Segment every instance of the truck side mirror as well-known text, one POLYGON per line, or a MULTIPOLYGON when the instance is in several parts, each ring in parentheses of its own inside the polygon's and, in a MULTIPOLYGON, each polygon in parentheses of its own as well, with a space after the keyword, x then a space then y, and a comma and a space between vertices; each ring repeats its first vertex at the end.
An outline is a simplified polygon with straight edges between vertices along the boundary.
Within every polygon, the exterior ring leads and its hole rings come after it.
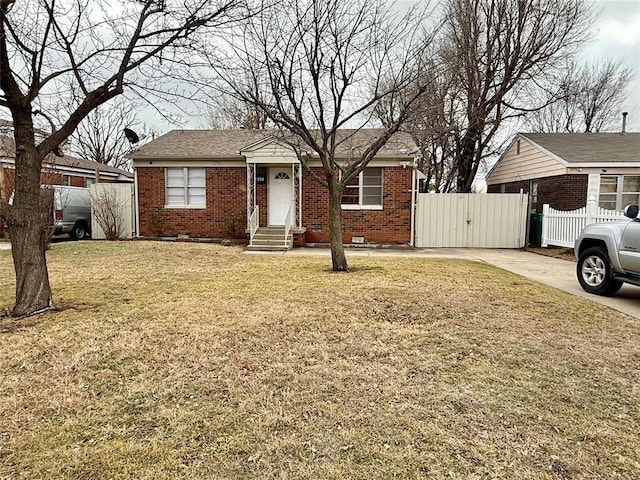
POLYGON ((624 211, 624 215, 629 218, 634 219, 638 217, 639 210, 639 206, 637 205, 629 205, 625 207, 624 211))

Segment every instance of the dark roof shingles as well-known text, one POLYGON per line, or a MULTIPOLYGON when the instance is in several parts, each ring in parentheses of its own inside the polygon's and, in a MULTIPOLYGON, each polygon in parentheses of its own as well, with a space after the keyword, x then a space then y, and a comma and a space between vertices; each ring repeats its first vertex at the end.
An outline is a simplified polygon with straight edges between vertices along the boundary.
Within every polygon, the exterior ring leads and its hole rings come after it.
POLYGON ((634 132, 632 133, 523 133, 521 135, 569 163, 621 163, 640 162, 640 133, 634 132))
MULTIPOLYGON (((271 138, 277 140, 279 133, 275 131, 263 130, 173 130, 145 145, 132 155, 133 159, 154 158, 180 159, 241 158, 240 151, 244 148, 271 138)), ((374 129, 348 130, 340 130, 338 152, 342 155, 356 151, 368 146, 377 136, 380 130, 374 129)), ((392 137, 380 151, 379 154, 408 154, 415 149, 415 145, 408 134, 398 133, 392 137)))
MULTIPOLYGON (((132 178, 133 174, 120 169, 93 161, 79 158, 68 155, 62 157, 58 157, 50 154, 46 157, 45 162, 54 165, 64 166, 85 169, 93 171, 98 170, 102 172, 106 172, 123 175, 132 178)), ((0 157, 15 158, 15 142, 13 138, 5 135, 0 135, 0 157)))

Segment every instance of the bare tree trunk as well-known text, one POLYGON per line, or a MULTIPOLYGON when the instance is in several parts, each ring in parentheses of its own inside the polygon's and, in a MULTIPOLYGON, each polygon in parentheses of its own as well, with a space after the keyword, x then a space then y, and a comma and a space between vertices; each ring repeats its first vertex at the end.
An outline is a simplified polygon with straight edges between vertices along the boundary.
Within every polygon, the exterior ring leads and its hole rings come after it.
POLYGON ((334 176, 328 177, 329 205, 329 218, 330 242, 332 261, 332 267, 333 271, 348 271, 348 266, 344 250, 342 236, 341 213, 342 215, 341 207, 342 193, 337 184, 338 180, 334 176))
POLYGON ((9 224, 13 258, 16 276, 16 301, 13 310, 13 316, 23 316, 52 306, 51 293, 45 256, 48 234, 41 218, 40 175, 42 161, 33 146, 26 146, 16 138, 18 147, 16 153, 16 170, 14 206, 11 210, 9 224))
MULTIPOLYGON (((254 15, 238 0, 209 2, 197 0, 139 0, 136 8, 115 16, 111 12, 101 11, 89 2, 76 2, 72 5, 53 5, 57 2, 18 2, 14 0, 0 0, 0 106, 11 111, 16 145, 16 187, 13 206, 0 202, 0 215, 8 220, 16 275, 16 303, 12 313, 23 316, 51 306, 51 294, 46 264, 45 252, 50 222, 42 222, 40 179, 42 163, 48 154, 55 153, 85 118, 95 109, 123 93, 125 85, 153 91, 160 99, 163 92, 172 95, 173 88, 163 89, 167 73, 161 68, 143 68, 143 64, 153 62, 154 58, 162 58, 163 51, 170 50, 178 55, 192 50, 195 44, 193 33, 211 28, 227 28, 234 22, 254 15), (34 117, 46 119, 51 128, 35 146, 34 117), (61 103, 68 103, 68 109, 60 109, 61 103), (61 97, 50 92, 65 92, 61 97), (118 38, 118 42, 104 39, 118 38)), ((172 74, 185 73, 190 66, 183 62, 184 70, 175 70, 172 74)), ((168 62, 177 68, 180 62, 168 62)), ((154 105, 158 113, 163 110, 154 105)))
POLYGON ((471 129, 466 132, 462 140, 459 156, 457 172, 456 191, 458 193, 469 193, 477 170, 475 163, 476 159, 476 138, 479 133, 471 129))

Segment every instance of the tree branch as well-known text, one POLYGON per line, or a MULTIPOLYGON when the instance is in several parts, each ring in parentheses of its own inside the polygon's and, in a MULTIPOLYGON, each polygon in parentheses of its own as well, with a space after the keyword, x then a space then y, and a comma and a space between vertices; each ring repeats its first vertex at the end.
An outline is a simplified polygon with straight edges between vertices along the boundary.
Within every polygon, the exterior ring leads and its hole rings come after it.
POLYGON ((10 6, 16 0, 0 0, 0 89, 4 92, 6 104, 10 108, 18 105, 21 103, 23 96, 21 91, 11 69, 11 62, 7 47, 6 16, 10 6))

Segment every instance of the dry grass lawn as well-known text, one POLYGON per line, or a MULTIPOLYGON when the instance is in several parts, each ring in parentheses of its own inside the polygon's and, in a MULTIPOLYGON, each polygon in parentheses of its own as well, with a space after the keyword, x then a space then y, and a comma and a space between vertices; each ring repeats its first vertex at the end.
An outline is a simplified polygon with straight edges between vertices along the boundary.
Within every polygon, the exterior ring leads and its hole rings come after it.
MULTIPOLYGON (((70 242, 54 244, 48 256, 55 301, 63 310, 27 320, 0 319, 0 478, 17 479, 202 479, 333 479, 502 478, 545 479, 640 478, 640 327, 637 320, 492 267, 467 261, 352 257, 352 274, 331 274, 329 258, 246 255, 234 247, 181 243, 127 242, 70 242)), ((11 307, 14 288, 11 253, 0 250, 0 308, 11 307)))

